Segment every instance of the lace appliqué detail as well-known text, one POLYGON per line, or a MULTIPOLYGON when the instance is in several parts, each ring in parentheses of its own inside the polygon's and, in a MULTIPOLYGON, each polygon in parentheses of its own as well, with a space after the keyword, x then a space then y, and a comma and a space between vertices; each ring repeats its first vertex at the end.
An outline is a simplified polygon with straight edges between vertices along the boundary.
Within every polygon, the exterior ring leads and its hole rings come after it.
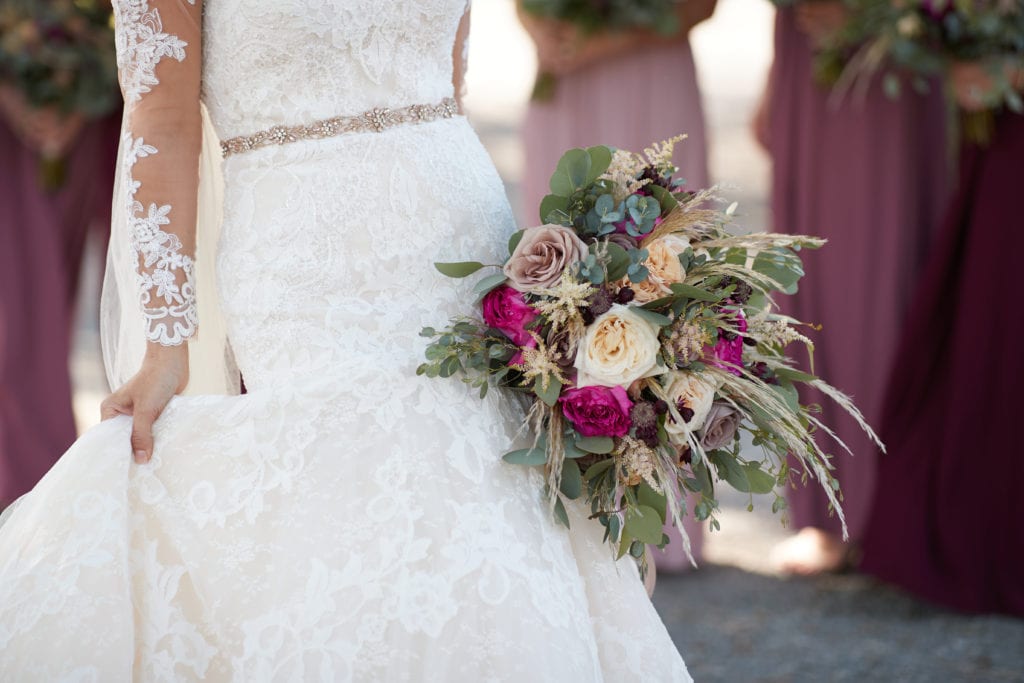
MULTIPOLYGON (((159 150, 126 130, 122 142, 126 157, 123 161, 125 194, 124 207, 128 220, 131 250, 137 264, 137 280, 142 311, 145 319, 147 340, 166 346, 180 345, 194 335, 198 320, 194 282, 194 260, 182 251, 183 245, 177 236, 160 228, 170 224, 171 205, 152 203, 146 207, 134 197, 142 184, 133 178, 132 170, 139 159, 155 155, 159 150)), ((181 63, 185 60, 187 43, 176 36, 165 32, 158 9, 150 7, 147 0, 125 0, 113 3, 118 28, 116 32, 118 64, 125 102, 130 107, 160 83, 154 72, 160 60, 169 57, 181 63)), ((196 0, 186 0, 192 6, 196 0)))
POLYGON ((126 152, 124 166, 126 174, 125 183, 131 248, 135 258, 140 265, 137 277, 141 304, 146 323, 146 336, 148 340, 165 346, 180 345, 195 333, 198 321, 194 283, 194 260, 182 252, 182 243, 176 235, 165 232, 160 227, 170 223, 171 206, 152 203, 147 208, 134 197, 141 184, 131 177, 131 170, 138 159, 157 154, 157 149, 140 138, 132 139, 129 132, 122 143, 126 152))
MULTIPOLYGON (((117 59, 125 102, 129 105, 139 101, 143 94, 151 91, 151 86, 159 84, 154 70, 160 60, 169 56, 180 62, 184 60, 186 43, 175 36, 164 32, 158 9, 150 9, 147 0, 126 0, 113 3, 115 18, 119 28, 116 34, 117 59)), ((187 0, 192 6, 196 0, 187 0)))

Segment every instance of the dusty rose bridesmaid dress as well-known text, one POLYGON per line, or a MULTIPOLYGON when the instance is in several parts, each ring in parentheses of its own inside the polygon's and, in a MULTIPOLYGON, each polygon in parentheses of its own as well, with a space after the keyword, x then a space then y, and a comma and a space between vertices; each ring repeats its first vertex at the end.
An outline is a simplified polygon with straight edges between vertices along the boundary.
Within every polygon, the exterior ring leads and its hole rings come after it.
MULTIPOLYGON (((894 353, 914 286, 946 203, 948 182, 945 108, 939 85, 927 97, 907 93, 893 101, 875 87, 862 100, 849 95, 838 107, 830 103, 830 92, 813 83, 812 52, 806 37, 797 28, 793 11, 785 8, 777 13, 775 32, 775 59, 772 67, 769 144, 773 163, 772 209, 775 230, 816 235, 830 240, 821 251, 804 253, 806 273, 798 294, 787 303, 791 313, 804 321, 821 325, 821 332, 809 331, 816 344, 814 367, 817 373, 851 396, 874 426, 880 423, 886 372, 894 353)), ((808 392, 804 400, 824 406, 823 418, 850 447, 856 456, 841 455, 833 442, 821 443, 827 452, 837 453, 835 461, 845 498, 844 506, 852 539, 860 538, 869 514, 876 462, 875 449, 853 421, 822 397, 808 392)), ((793 528, 815 527, 839 535, 839 520, 827 512, 827 500, 818 487, 811 485, 791 491, 789 498, 793 528)))
MULTIPOLYGON (((523 215, 528 222, 537 222, 540 201, 548 192, 548 183, 560 157, 568 149, 602 144, 639 151, 653 143, 685 132, 690 137, 675 147, 675 160, 690 189, 706 188, 709 183, 703 109, 690 45, 685 39, 672 44, 649 47, 588 66, 558 80, 553 99, 530 104, 523 131, 526 161, 523 183, 523 215)), ((664 552, 653 551, 659 570, 677 571, 689 566, 677 530, 666 528, 672 540, 664 552)), ((685 520, 695 559, 701 559, 703 541, 701 525, 688 516, 685 520)))
POLYGON ((72 317, 83 249, 90 226, 109 226, 109 220, 120 115, 90 123, 80 134, 68 156, 66 184, 53 195, 40 190, 37 156, 20 142, 8 127, 0 123, 0 276, 0 507, 31 489, 74 440, 76 433, 72 410, 68 362, 72 317))

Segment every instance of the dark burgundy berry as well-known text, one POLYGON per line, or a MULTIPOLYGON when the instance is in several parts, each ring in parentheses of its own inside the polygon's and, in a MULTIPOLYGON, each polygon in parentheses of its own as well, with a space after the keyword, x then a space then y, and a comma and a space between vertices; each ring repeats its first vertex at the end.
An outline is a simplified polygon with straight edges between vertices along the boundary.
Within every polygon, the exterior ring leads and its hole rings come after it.
POLYGON ((654 409, 657 415, 663 415, 667 413, 669 408, 668 403, 660 399, 654 402, 654 409))
POLYGON ((631 288, 627 287, 622 287, 619 291, 616 298, 617 303, 622 304, 627 304, 633 300, 635 296, 634 292, 631 288))
POLYGON ((585 325, 589 326, 593 323, 595 319, 594 315, 589 308, 581 308, 580 311, 582 319, 585 325))

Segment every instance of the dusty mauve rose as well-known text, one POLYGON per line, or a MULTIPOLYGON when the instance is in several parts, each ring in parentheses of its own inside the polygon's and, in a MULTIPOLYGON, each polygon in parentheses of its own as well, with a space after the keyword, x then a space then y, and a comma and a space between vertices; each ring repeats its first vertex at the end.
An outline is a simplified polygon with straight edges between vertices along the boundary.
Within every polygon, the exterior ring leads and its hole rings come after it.
POLYGON ((630 411, 633 405, 623 388, 618 386, 612 387, 590 386, 563 391, 559 399, 564 415, 582 436, 626 436, 631 426, 630 411))
POLYGON ((546 340, 552 359, 557 365, 563 369, 567 369, 572 368, 576 355, 578 343, 573 344, 568 328, 564 327, 556 333, 553 329, 549 332, 546 340))
POLYGON ((635 380, 660 374, 667 369, 658 366, 657 358, 660 347, 657 326, 634 312, 628 305, 614 304, 610 310, 596 319, 587 329, 577 351, 575 366, 578 372, 577 387, 596 385, 628 387, 635 380))
POLYGON ((643 243, 642 247, 648 250, 648 257, 644 263, 649 273, 648 278, 641 282, 628 285, 634 290, 636 302, 646 303, 671 294, 670 284, 682 282, 686 275, 678 258, 690 245, 687 239, 675 234, 671 234, 643 243))
POLYGON ((589 250, 572 229, 555 225, 544 225, 525 229, 522 238, 504 267, 504 272, 509 279, 513 288, 522 291, 532 291, 537 289, 553 287, 558 283, 564 271, 574 263, 584 259, 589 250))
POLYGON ((673 371, 664 386, 669 400, 683 419, 682 423, 676 421, 670 413, 664 424, 665 429, 674 443, 682 445, 687 443, 687 433, 696 432, 702 428, 712 407, 716 388, 713 383, 706 380, 696 373, 684 371, 673 371))
POLYGON ((533 347, 536 343, 525 327, 535 319, 538 314, 524 299, 522 293, 505 285, 501 285, 486 294, 481 303, 483 318, 486 324, 503 332, 516 344, 520 346, 529 345, 533 347))
POLYGON ((741 414, 728 404, 716 402, 712 407, 707 417, 704 427, 699 434, 701 443, 706 452, 727 446, 732 443, 742 418, 741 414))

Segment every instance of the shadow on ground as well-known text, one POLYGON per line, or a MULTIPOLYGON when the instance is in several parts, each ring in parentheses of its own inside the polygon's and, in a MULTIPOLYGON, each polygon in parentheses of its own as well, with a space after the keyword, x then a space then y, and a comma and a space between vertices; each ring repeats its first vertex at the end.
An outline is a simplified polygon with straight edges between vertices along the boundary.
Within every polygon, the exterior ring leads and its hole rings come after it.
POLYGON ((888 681, 1024 681, 1024 621, 994 616, 960 616, 926 605, 863 576, 845 575, 809 579, 772 577, 722 565, 704 565, 700 570, 684 575, 660 576, 654 601, 696 681, 700 683, 725 682, 888 681))

